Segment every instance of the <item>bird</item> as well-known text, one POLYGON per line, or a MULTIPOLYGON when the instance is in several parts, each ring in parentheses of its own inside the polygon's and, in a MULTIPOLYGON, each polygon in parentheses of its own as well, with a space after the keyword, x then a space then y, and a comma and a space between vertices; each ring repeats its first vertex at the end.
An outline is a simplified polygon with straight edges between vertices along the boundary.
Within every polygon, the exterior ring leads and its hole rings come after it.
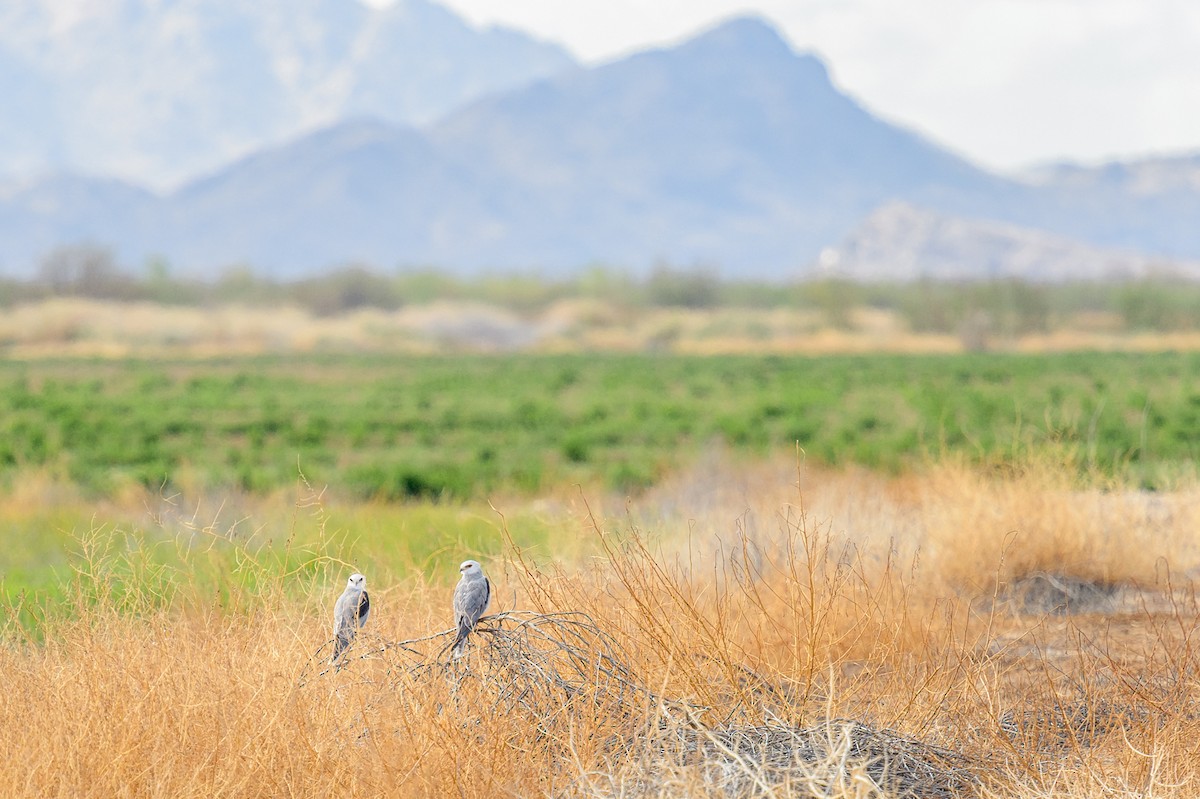
POLYGON ((334 612, 334 648, 333 659, 335 663, 354 638, 359 628, 365 625, 369 615, 370 607, 369 595, 365 587, 366 577, 360 573, 354 573, 349 578, 346 588, 336 601, 334 612))
POLYGON ((457 658, 463 654, 467 638, 490 603, 491 593, 490 581, 484 574, 481 566, 476 560, 466 560, 460 566, 461 578, 456 587, 453 598, 453 607, 456 630, 456 635, 453 645, 453 655, 457 658))

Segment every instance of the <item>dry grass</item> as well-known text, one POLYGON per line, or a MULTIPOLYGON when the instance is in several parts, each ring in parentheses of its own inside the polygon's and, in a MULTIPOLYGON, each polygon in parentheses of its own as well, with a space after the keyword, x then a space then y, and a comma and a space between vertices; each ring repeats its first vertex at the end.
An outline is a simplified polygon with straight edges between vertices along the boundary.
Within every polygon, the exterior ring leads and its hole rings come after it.
POLYGON ((1184 572, 1196 565, 1197 489, 1163 497, 1070 492, 1041 471, 995 479, 949 466, 923 478, 811 472, 783 462, 734 466, 716 458, 626 506, 565 495, 554 512, 591 540, 591 557, 562 562, 507 544, 505 557, 487 564, 498 597, 466 657, 455 661, 445 651, 450 586, 414 575, 393 585, 372 584, 372 619, 342 670, 327 668, 327 615, 341 577, 331 567, 297 573, 263 571, 251 586, 219 599, 183 592, 165 607, 150 580, 141 594, 114 599, 93 585, 104 564, 83 562, 71 614, 48 615, 39 644, 9 623, 0 653, 6 688, 0 711, 0 794, 16 796, 307 796, 324 795, 613 797, 1194 796, 1200 719, 1197 715, 1197 606, 1184 572), (1098 586, 1117 599, 1105 606, 1022 600, 1022 580, 1057 582, 1067 594, 1098 586))
MULTIPOLYGON (((782 309, 623 309, 599 301, 563 300, 532 316, 478 303, 445 301, 393 310, 364 309, 336 316, 319 316, 298 307, 259 308, 234 305, 204 308, 60 298, 11 308, 0 319, 0 347, 9 357, 29 359, 51 357, 200 357, 340 351, 416 353, 525 350, 545 352, 661 350, 692 354, 751 353, 808 354, 889 352, 902 353, 953 353, 965 350, 960 335, 911 332, 897 313, 864 307, 849 313, 846 329, 829 328, 819 312, 782 309)), ((1144 352, 1200 350, 1200 332, 1129 333, 1084 317, 1066 321, 1062 329, 1014 338, 995 338, 988 343, 996 350, 1037 353, 1088 350, 1144 352)))

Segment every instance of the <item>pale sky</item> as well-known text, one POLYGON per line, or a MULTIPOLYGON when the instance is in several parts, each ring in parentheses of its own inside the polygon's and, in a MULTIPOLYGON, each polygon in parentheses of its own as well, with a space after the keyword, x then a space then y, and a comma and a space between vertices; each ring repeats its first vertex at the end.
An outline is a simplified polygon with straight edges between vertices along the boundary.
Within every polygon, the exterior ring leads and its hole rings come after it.
POLYGON ((673 43, 736 13, 757 13, 777 26, 796 50, 815 52, 828 64, 835 83, 878 115, 913 128, 988 168, 1008 170, 1058 158, 1092 163, 1109 158, 1200 151, 1200 0, 712 0, 439 0, 476 25, 503 24, 561 44, 588 63, 609 60, 647 46, 673 43))

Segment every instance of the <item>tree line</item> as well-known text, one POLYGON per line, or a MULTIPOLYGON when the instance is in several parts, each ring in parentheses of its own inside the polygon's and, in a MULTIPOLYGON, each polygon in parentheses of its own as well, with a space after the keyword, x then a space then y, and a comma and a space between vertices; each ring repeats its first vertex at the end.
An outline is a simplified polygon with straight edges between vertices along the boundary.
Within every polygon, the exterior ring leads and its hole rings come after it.
POLYGON ((176 274, 164 258, 149 259, 139 271, 121 266, 108 249, 87 245, 58 248, 45 256, 30 279, 0 279, 0 308, 65 296, 124 302, 150 302, 170 305, 211 306, 234 303, 266 307, 292 304, 326 317, 365 308, 390 310, 442 300, 483 302, 533 316, 562 299, 592 299, 627 308, 746 309, 793 309, 819 312, 829 326, 850 329, 856 309, 873 308, 898 313, 914 332, 955 333, 970 341, 973 337, 1024 335, 1081 325, 1128 331, 1174 332, 1200 328, 1200 284, 1166 276, 1130 280, 1045 283, 1008 279, 969 281, 858 282, 831 276, 774 281, 722 277, 714 267, 660 263, 641 275, 607 265, 592 265, 574 274, 559 276, 518 273, 464 275, 432 267, 404 267, 386 271, 362 264, 346 264, 319 275, 284 279, 262 274, 247 265, 229 266, 211 277, 176 274))

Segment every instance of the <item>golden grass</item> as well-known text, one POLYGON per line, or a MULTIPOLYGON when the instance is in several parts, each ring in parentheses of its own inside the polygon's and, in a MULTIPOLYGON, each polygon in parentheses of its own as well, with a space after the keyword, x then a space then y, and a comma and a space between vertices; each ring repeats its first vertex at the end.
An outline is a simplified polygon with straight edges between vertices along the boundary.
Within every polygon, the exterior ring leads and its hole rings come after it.
MULTIPOLYGON (((897 313, 864 307, 850 312, 845 330, 828 327, 819 312, 784 309, 629 309, 589 300, 563 300, 529 316, 480 303, 443 301, 391 311, 363 309, 336 316, 319 316, 298 307, 259 308, 237 305, 199 308, 68 298, 57 298, 10 308, 0 319, 0 346, 8 357, 26 359, 53 357, 192 357, 344 351, 424 354, 449 351, 525 350, 547 352, 660 350, 691 354, 769 353, 810 355, 879 352, 910 353, 953 353, 965 350, 961 336, 912 332, 897 313)), ((1064 321, 1060 330, 1009 338, 993 337, 988 345, 995 350, 1036 353, 1090 350, 1143 352, 1200 350, 1200 332, 1130 333, 1084 315, 1064 321)))
POLYGON ((0 796, 483 796, 644 797, 686 796, 865 797, 980 795, 1000 797, 1194 796, 1199 754, 1197 607, 1185 574, 1200 562, 1193 548, 1200 491, 1189 486, 1172 495, 1072 492, 1048 469, 995 477, 948 465, 922 476, 888 478, 861 472, 818 472, 784 462, 733 464, 716 456, 629 503, 566 493, 538 504, 568 536, 587 537, 586 555, 563 559, 508 543, 503 556, 485 564, 497 590, 491 618, 465 661, 448 661, 440 650, 452 584, 413 573, 388 585, 371 579, 372 619, 340 671, 327 668, 318 652, 328 635, 327 615, 345 577, 332 552, 315 553, 316 568, 277 568, 242 551, 254 579, 220 598, 151 578, 130 596, 105 591, 105 550, 83 559, 67 613, 48 612, 39 643, 9 623, 0 656, 6 687, 0 709, 0 796), (1063 588, 1070 602, 1040 606, 1016 590, 1038 575, 1063 588), (536 652, 516 645, 522 618, 544 620, 536 652), (571 662, 596 670, 568 693, 554 677, 571 662), (571 637, 552 621, 568 611, 587 635, 571 637))

